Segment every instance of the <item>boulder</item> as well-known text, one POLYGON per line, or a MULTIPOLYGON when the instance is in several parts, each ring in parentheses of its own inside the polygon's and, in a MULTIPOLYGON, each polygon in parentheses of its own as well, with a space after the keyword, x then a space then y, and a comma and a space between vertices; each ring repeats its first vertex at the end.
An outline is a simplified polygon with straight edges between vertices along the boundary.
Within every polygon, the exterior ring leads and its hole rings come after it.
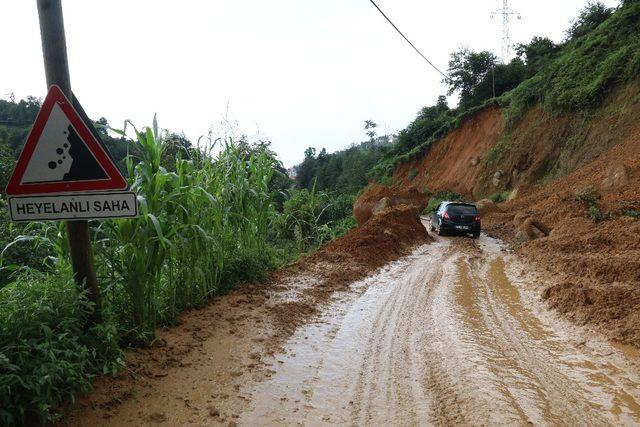
POLYGON ((375 215, 385 210, 391 205, 390 200, 388 197, 383 197, 383 198, 373 205, 372 211, 372 215, 375 215))
POLYGON ((357 202, 353 205, 353 215, 358 225, 362 225, 372 217, 372 209, 374 205, 373 203, 363 202, 357 202))
POLYGON ((513 221, 513 225, 517 228, 519 228, 529 216, 527 213, 521 212, 519 212, 514 216, 513 221))
POLYGON ((600 185, 600 189, 605 191, 614 189, 622 187, 628 184, 629 180, 629 173, 627 168, 624 164, 620 163, 617 163, 610 165, 603 180, 600 185))
POLYGON ((523 243, 528 241, 531 240, 528 235, 524 230, 519 229, 516 233, 516 234, 515 238, 518 243, 523 243))
POLYGON ((495 202, 490 199, 483 199, 475 203, 476 206, 480 215, 485 215, 493 212, 497 212, 501 211, 501 210, 495 202))
POLYGON ((494 187, 501 187, 503 183, 502 180, 503 182, 504 173, 500 170, 495 172, 492 178, 492 183, 494 187))
MULTIPOLYGON (((545 224, 538 220, 531 217, 527 217, 521 224, 518 228, 516 235, 516 241, 522 243, 544 237, 549 236, 550 230, 545 224)), ((515 224, 515 217, 514 222, 515 224)))

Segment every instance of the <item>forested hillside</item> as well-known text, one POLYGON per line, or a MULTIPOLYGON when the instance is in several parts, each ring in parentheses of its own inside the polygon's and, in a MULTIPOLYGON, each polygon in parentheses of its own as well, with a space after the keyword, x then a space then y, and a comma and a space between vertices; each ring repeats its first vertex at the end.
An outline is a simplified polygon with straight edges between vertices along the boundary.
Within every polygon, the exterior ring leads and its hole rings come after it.
MULTIPOLYGON (((493 106, 499 107, 503 112, 507 129, 513 129, 530 107, 540 104, 550 116, 560 116, 566 113, 584 112, 586 120, 591 110, 599 105, 616 86, 635 80, 640 73, 640 47, 638 9, 638 0, 625 0, 616 12, 599 2, 591 2, 583 9, 567 31, 565 40, 558 44, 543 35, 534 37, 531 42, 516 45, 517 57, 507 64, 501 64, 491 52, 473 52, 465 48, 451 55, 448 71, 449 94, 459 94, 459 105, 452 110, 445 109, 441 102, 425 109, 400 135, 399 143, 376 166, 375 175, 380 182, 387 182, 396 167, 425 153, 433 143, 461 125, 464 120, 482 109, 493 106), (423 112, 431 108, 432 114, 426 117, 423 112)), ((509 138, 504 139, 487 161, 497 160, 505 151, 509 138)))

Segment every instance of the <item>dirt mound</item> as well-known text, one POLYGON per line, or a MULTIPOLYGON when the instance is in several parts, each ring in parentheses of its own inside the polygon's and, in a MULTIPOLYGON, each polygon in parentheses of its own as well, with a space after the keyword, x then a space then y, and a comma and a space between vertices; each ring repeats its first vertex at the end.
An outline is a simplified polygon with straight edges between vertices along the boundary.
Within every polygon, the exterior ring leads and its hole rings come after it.
POLYGON ((376 214, 364 224, 351 230, 344 236, 329 243, 313 255, 312 260, 320 259, 335 262, 349 261, 359 263, 369 268, 378 268, 393 259, 398 258, 417 245, 429 242, 431 239, 419 219, 420 207, 402 205, 397 207, 390 207, 376 214))
POLYGON ((392 188, 375 183, 371 183, 366 192, 355 203, 353 209, 353 214, 359 226, 363 224, 367 221, 377 212, 390 208, 400 206, 408 206, 413 207, 420 212, 426 207, 429 199, 428 195, 412 187, 405 190, 397 188, 392 188))
POLYGON ((640 346, 640 320, 637 309, 640 299, 640 191, 640 125, 624 141, 615 146, 594 161, 567 176, 546 185, 531 187, 520 192, 517 199, 501 204, 503 212, 490 214, 483 219, 483 224, 489 232, 515 244, 520 254, 531 260, 542 268, 558 275, 559 284, 548 289, 543 296, 551 305, 578 323, 596 325, 611 338, 640 346), (535 240, 521 242, 516 237, 528 218, 537 218, 552 229, 547 236, 536 236, 535 240))

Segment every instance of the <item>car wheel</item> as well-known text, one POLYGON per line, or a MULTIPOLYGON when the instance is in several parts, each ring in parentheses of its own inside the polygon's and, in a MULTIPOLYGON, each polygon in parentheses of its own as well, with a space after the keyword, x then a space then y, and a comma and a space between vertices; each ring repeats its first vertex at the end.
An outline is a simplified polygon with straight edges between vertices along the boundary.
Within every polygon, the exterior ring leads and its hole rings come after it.
POLYGON ((439 236, 443 236, 445 235, 445 231, 443 230, 441 226, 437 228, 437 235, 439 236))
POLYGON ((473 234, 473 238, 475 239, 479 238, 480 234, 480 232, 474 232, 473 234))

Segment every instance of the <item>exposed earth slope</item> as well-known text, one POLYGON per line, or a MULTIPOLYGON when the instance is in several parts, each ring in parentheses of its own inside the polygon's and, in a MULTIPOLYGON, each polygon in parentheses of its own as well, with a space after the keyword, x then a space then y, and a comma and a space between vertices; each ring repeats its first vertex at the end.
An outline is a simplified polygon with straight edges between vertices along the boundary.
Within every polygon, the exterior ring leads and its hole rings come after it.
POLYGON ((558 275, 562 283, 545 291, 543 296, 553 306, 579 323, 596 325, 611 338, 640 346, 640 319, 636 309, 640 301, 640 149, 640 83, 635 82, 618 89, 607 97, 602 106, 593 111, 553 117, 540 106, 532 107, 513 131, 505 131, 501 111, 493 106, 463 121, 461 126, 430 147, 425 154, 397 168, 390 187, 373 183, 354 205, 355 216, 362 224, 384 197, 384 205, 410 202, 423 208, 432 194, 444 190, 457 191, 469 200, 477 200, 496 192, 511 190, 512 200, 484 210, 483 219, 485 230, 513 244, 519 254, 532 260, 536 266, 558 275), (539 220, 551 230, 549 236, 522 233, 522 224, 528 218, 539 220))

